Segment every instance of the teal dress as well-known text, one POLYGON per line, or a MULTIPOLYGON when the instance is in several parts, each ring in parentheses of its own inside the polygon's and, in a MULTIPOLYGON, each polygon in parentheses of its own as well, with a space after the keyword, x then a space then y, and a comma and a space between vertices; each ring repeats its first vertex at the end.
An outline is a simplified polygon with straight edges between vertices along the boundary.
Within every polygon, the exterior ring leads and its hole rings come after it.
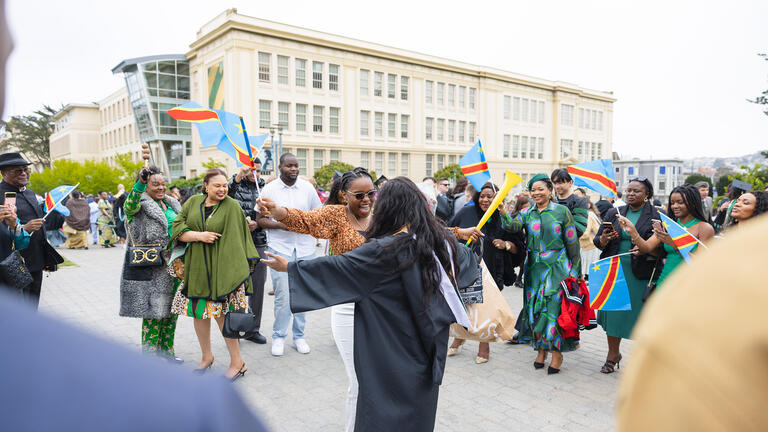
MULTIPOLYGON (((630 339, 633 328, 640 314, 644 303, 642 298, 648 281, 637 279, 634 275, 631 269, 631 255, 625 255, 620 257, 621 266, 628 286, 631 305, 631 310, 627 311, 597 311, 597 321, 601 325, 608 336, 630 339)), ((633 246, 629 234, 621 229, 618 254, 627 253, 633 246)), ((643 210, 642 209, 636 211, 628 208, 626 216, 635 226, 643 210)))
MULTIPOLYGON (((663 270, 657 282, 657 289, 661 288, 664 281, 684 260, 678 251, 674 248, 666 244, 663 245, 666 254, 666 258, 663 270)), ((702 221, 695 218, 684 224, 678 219, 675 221, 686 229, 690 231, 690 228, 702 221)), ((698 247, 698 243, 691 248, 691 252, 695 251, 698 247)))
POLYGON ((532 345, 534 349, 569 351, 578 348, 578 341, 563 338, 561 329, 557 322, 561 309, 562 290, 559 283, 568 276, 579 277, 581 268, 580 261, 580 246, 573 218, 567 207, 552 202, 547 208, 540 212, 535 205, 523 210, 513 219, 505 214, 502 219, 503 227, 512 232, 518 232, 525 228, 527 232, 527 251, 524 275, 524 298, 523 313, 521 321, 520 342, 532 345))

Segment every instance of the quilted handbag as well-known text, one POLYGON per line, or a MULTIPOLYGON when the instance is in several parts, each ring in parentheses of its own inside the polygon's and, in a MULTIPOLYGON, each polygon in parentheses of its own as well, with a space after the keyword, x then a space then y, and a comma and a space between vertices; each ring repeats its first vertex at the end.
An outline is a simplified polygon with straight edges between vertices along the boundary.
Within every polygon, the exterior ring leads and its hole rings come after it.
POLYGON ((22 289, 28 286, 33 282, 33 278, 25 264, 19 250, 14 250, 10 255, 0 262, 0 278, 7 284, 18 289, 22 289))

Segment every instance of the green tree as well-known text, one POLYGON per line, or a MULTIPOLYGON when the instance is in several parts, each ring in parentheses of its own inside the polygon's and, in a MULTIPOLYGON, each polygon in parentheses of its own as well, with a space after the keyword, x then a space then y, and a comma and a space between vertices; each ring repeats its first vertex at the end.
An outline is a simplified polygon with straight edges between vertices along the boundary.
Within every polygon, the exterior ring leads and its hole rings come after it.
MULTIPOLYGON (((326 190, 330 190, 330 181, 336 170, 343 173, 347 171, 351 170, 355 167, 344 162, 332 161, 315 172, 314 176, 313 176, 318 185, 326 190)), ((375 178, 374 174, 371 175, 375 178)))
POLYGON ((444 167, 438 170, 434 174, 434 176, 437 180, 444 177, 450 179, 453 183, 461 177, 463 176, 460 166, 457 164, 452 164, 444 167))
POLYGON ((752 185, 753 189, 763 191, 768 184, 768 166, 757 163, 751 167, 744 165, 740 166, 744 172, 734 174, 733 179, 741 180, 752 185))
POLYGON ((11 150, 21 152, 33 163, 41 164, 46 167, 51 167, 50 148, 50 136, 54 130, 52 118, 59 110, 52 108, 45 104, 42 109, 35 111, 32 115, 20 116, 12 116, 5 126, 9 136, 0 143, 0 149, 7 151, 11 150))
POLYGON ((725 195, 727 192, 727 186, 731 183, 732 179, 732 175, 724 175, 719 177, 715 184, 717 195, 725 195))
POLYGON ((39 173, 33 173, 30 178, 30 188, 38 194, 42 194, 54 188, 63 184, 75 185, 79 183, 78 189, 86 193, 96 193, 100 190, 115 192, 124 172, 120 168, 109 166, 105 161, 97 162, 93 160, 89 160, 82 163, 66 159, 54 161, 52 168, 45 169, 39 173))
POLYGON ((687 184, 695 185, 697 183, 701 181, 706 181, 709 185, 711 189, 712 185, 712 182, 710 178, 706 176, 699 174, 692 174, 688 176, 685 179, 684 183, 687 184))
POLYGON ((130 153, 123 154, 118 154, 115 159, 115 162, 118 168, 122 173, 121 178, 121 182, 128 190, 135 183, 137 174, 140 171, 144 164, 143 160, 135 161, 130 153))
MULTIPOLYGON (((764 106, 768 105, 768 90, 764 90, 760 95, 758 95, 755 99, 751 100, 748 99, 749 102, 764 106)), ((762 53, 757 55, 764 59, 764 60, 768 61, 768 54, 762 53)), ((766 107, 763 112, 768 116, 768 107, 766 107)), ((768 152, 763 152, 763 155, 768 158, 768 152)))
POLYGON ((215 160, 211 157, 209 157, 207 162, 203 162, 202 165, 206 170, 217 169, 217 168, 221 169, 226 168, 226 163, 219 161, 215 160))

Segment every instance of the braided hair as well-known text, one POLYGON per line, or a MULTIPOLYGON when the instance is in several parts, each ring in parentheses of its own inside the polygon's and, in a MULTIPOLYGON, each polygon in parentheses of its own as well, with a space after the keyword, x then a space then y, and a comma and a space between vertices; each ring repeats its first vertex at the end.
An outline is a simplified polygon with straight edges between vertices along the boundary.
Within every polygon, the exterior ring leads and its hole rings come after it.
POLYGON ((348 191, 352 182, 359 178, 365 177, 369 178, 373 183, 373 178, 365 168, 358 167, 344 173, 341 177, 334 181, 327 200, 325 201, 324 205, 340 205, 344 204, 340 198, 340 193, 344 191, 348 191))
POLYGON ((709 222, 704 214, 701 196, 698 189, 694 185, 684 184, 674 188, 669 195, 667 206, 667 210, 672 217, 672 204, 671 199, 672 195, 676 193, 680 194, 689 213, 695 218, 701 221, 709 222))

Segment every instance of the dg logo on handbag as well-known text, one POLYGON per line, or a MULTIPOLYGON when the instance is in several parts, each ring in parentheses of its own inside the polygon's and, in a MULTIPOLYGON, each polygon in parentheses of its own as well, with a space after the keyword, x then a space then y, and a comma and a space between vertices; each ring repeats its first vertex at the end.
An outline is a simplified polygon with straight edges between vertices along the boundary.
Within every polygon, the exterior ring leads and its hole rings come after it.
POLYGON ((129 251, 130 265, 138 267, 147 266, 162 265, 162 258, 158 247, 131 247, 129 251))

